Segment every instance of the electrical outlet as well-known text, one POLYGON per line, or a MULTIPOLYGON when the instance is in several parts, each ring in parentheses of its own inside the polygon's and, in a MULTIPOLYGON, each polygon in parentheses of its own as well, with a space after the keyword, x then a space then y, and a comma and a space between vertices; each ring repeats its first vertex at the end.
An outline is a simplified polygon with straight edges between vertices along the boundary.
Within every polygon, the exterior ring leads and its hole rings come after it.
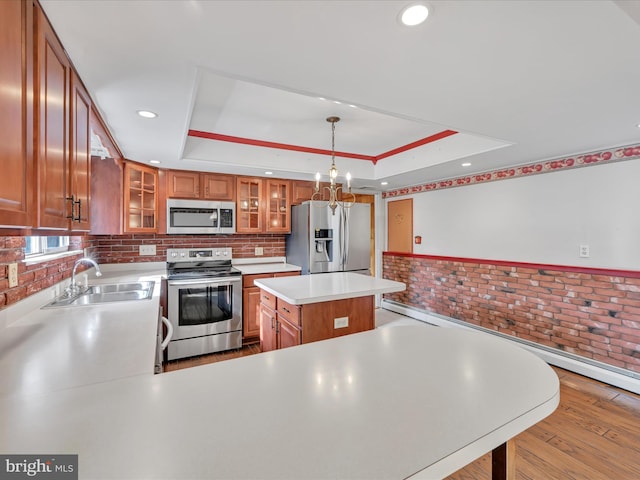
POLYGON ((262 256, 264 254, 263 251, 263 247, 255 247, 255 255, 258 256, 262 256))
POLYGON ((156 255, 156 245, 140 245, 139 248, 139 255, 156 255))
POLYGON ((343 317, 335 318, 334 321, 334 327, 335 329, 348 327, 349 317, 347 316, 348 317, 343 317))
POLYGON ((8 265, 8 278, 9 288, 12 288, 18 286, 18 264, 16 263, 12 263, 8 265))
POLYGON ((589 245, 583 244, 579 246, 579 257, 586 258, 590 257, 590 252, 589 245))

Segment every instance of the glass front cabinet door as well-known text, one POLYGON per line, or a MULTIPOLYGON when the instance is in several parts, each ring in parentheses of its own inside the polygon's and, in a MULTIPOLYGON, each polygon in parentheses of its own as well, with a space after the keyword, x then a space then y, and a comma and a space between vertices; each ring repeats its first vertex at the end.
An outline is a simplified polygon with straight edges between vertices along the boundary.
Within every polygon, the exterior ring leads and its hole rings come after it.
POLYGON ((291 203, 290 182, 288 181, 275 179, 273 180, 266 180, 266 196, 265 200, 266 206, 266 232, 275 233, 286 233, 290 232, 290 209, 291 203))
POLYGON ((125 232, 157 232, 157 195, 158 175, 157 170, 128 162, 125 165, 125 232))
POLYGON ((236 190, 237 198, 237 204, 236 213, 237 217, 236 226, 237 233, 259 233, 263 232, 263 197, 263 179, 259 178, 238 177, 236 190))

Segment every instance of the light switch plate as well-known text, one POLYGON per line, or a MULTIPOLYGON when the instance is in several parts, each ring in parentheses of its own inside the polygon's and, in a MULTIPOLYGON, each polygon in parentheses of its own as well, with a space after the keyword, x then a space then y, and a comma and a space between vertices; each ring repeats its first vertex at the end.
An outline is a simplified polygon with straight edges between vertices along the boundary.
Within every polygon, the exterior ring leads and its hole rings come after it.
POLYGON ((143 256, 144 255, 156 255, 156 245, 140 245, 139 248, 139 255, 143 256))

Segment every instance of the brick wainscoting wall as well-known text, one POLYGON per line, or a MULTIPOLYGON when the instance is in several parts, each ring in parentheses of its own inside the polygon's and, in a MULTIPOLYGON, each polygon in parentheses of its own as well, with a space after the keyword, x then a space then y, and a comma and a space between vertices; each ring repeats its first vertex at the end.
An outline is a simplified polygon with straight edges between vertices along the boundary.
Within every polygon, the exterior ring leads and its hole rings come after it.
POLYGON ((385 294, 385 298, 402 304, 462 321, 635 372, 640 372, 640 271, 619 271, 501 262, 385 252, 383 256, 383 277, 406 283, 407 289, 403 292, 385 294))
MULTIPOLYGON (((0 236, 0 309, 17 302, 46 288, 50 287, 71 276, 73 266, 76 260, 81 257, 82 253, 75 254, 44 262, 30 265, 24 264, 24 257, 25 237, 15 236, 0 236), (9 288, 8 275, 8 264, 18 262, 18 286, 9 288)), ((70 250, 80 250, 89 245, 87 239, 83 237, 70 237, 70 250)), ((77 271, 81 271, 89 267, 82 265, 77 271)))

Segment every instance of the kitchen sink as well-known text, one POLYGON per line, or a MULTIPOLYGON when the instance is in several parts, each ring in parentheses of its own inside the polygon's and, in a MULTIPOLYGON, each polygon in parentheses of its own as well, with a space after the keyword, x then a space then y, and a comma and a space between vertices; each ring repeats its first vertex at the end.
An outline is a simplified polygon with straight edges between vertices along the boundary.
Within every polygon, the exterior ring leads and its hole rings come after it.
POLYGON ((151 281, 145 282, 123 283, 95 285, 89 286, 85 293, 86 294, 109 294, 120 293, 139 292, 143 291, 148 292, 148 297, 139 298, 137 299, 150 298, 155 282, 151 281))
POLYGON ((66 292, 41 308, 48 308, 93 305, 116 302, 131 301, 150 299, 153 295, 154 281, 144 281, 142 282, 122 283, 94 285, 88 287, 82 291, 75 294, 70 294, 66 292))

